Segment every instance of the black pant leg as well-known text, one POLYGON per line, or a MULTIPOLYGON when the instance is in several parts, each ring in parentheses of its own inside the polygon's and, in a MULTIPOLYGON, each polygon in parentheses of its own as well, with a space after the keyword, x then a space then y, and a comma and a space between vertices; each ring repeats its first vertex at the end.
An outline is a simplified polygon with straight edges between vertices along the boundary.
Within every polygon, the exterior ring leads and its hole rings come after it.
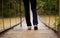
POLYGON ((36 2, 38 1, 34 0, 30 0, 31 4, 31 9, 33 13, 33 24, 36 25, 38 24, 37 12, 36 7, 36 2))
POLYGON ((30 13, 29 4, 29 0, 23 0, 24 4, 25 11, 25 15, 27 26, 31 26, 30 17, 30 13))
POLYGON ((35 0, 30 0, 31 4, 31 9, 36 9, 37 1, 35 0))

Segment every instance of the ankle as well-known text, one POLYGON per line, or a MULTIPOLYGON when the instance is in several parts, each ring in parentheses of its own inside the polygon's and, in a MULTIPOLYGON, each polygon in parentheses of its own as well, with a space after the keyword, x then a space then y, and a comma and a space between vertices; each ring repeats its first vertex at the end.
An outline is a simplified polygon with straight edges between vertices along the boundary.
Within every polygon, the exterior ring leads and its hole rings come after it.
POLYGON ((34 25, 34 27, 37 27, 37 25, 34 25))

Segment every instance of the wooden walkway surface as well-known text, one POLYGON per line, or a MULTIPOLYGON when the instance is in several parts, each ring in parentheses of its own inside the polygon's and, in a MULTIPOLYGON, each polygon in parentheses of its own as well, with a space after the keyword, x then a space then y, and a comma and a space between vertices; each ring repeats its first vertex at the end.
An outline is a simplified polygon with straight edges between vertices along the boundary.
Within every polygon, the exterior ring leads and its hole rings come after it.
POLYGON ((27 30, 26 22, 24 18, 24 21, 22 23, 22 27, 19 26, 21 25, 19 25, 8 31, 0 37, 1 38, 57 38, 57 35, 54 33, 55 32, 45 26, 40 20, 38 17, 38 24, 39 22, 38 26, 38 30, 37 31, 33 30, 34 25, 33 27, 32 25, 32 30, 27 30))
MULTIPOLYGON (((33 26, 34 27, 32 23, 32 30, 27 30, 26 21, 24 17, 24 21, 22 23, 22 27, 19 26, 21 25, 19 25, 8 31, 4 34, 3 35, 2 34, 0 38, 58 38, 56 34, 54 33, 55 32, 45 26, 41 21, 39 18, 38 16, 38 30, 37 31, 33 30, 33 26)), ((31 15, 31 23, 32 21, 32 13, 31 15)))

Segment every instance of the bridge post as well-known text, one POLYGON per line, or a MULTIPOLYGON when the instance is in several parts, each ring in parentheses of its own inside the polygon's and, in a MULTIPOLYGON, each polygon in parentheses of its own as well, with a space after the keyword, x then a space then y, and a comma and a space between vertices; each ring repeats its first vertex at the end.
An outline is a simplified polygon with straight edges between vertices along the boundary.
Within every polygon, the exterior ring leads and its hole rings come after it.
POLYGON ((60 38, 60 0, 59 1, 59 9, 58 7, 59 11, 59 19, 58 30, 58 38, 60 38))

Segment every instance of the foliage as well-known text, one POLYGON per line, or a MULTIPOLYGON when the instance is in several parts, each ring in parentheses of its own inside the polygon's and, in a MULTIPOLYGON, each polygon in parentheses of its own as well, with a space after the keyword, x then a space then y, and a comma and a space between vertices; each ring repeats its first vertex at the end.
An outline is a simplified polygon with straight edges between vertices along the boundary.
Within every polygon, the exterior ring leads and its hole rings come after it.
POLYGON ((44 11, 43 15, 44 14, 51 15, 58 15, 58 0, 38 0, 38 3, 37 1, 38 6, 37 7, 41 6, 40 7, 41 10, 41 7, 44 11))
MULTIPOLYGON (((20 16, 24 15, 24 11, 23 0, 4 0, 0 0, 0 17, 2 17, 2 13, 4 18, 5 17, 15 17, 13 16, 17 17, 15 16, 20 16), (3 1, 3 3, 1 2, 3 1), (2 8, 2 6, 3 6, 3 7, 2 8), (3 12, 2 11, 3 9, 3 12)), ((40 9, 38 10, 43 11, 38 13, 47 14, 54 15, 58 14, 58 0, 37 0, 37 9, 40 9)))

